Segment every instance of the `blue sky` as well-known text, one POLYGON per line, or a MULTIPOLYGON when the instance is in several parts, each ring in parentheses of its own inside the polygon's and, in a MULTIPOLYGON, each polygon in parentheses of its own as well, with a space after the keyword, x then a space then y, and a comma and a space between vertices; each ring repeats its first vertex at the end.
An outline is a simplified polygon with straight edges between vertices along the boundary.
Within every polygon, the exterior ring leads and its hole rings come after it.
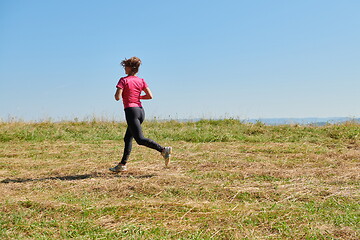
POLYGON ((115 85, 124 72, 119 64, 122 59, 137 56, 144 62, 138 75, 147 81, 154 95, 154 100, 143 101, 148 120, 155 117, 165 119, 234 117, 239 119, 289 117, 360 117, 360 85, 360 1, 310 0, 293 1, 283 0, 256 0, 252 1, 234 0, 213 1, 209 0, 154 1, 140 0, 136 1, 106 0, 102 1, 62 0, 0 0, 0 119, 7 120, 12 117, 28 121, 85 119, 95 117, 110 120, 124 120, 122 104, 114 100, 115 85))

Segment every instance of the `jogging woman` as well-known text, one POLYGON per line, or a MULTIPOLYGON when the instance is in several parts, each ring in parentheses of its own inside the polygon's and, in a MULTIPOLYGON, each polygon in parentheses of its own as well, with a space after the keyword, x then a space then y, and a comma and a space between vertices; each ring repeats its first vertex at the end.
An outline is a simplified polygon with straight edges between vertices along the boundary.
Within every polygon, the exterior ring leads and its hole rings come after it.
POLYGON ((124 68, 126 76, 121 78, 116 86, 117 89, 115 94, 115 98, 118 102, 122 97, 124 108, 126 121, 127 123, 127 129, 124 138, 125 145, 122 159, 120 163, 114 167, 108 170, 115 172, 127 171, 126 165, 132 149, 132 140, 135 139, 138 144, 151 148, 161 153, 165 161, 165 166, 167 167, 170 161, 170 156, 172 149, 171 147, 163 147, 154 141, 143 136, 141 125, 145 118, 145 113, 140 100, 145 100, 152 99, 153 96, 147 84, 143 79, 136 76, 137 73, 141 64, 141 60, 136 57, 131 57, 133 58, 123 60, 121 64, 124 68), (143 91, 146 95, 140 95, 143 91))

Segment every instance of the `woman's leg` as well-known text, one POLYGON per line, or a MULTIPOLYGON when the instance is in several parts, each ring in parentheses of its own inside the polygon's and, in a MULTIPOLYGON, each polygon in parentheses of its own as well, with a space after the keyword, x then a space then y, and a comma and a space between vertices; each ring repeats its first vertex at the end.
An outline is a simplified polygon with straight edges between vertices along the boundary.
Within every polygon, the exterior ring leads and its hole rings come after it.
POLYGON ((132 148, 132 143, 133 137, 129 128, 130 127, 128 127, 125 134, 124 139, 124 143, 125 143, 123 155, 122 159, 120 163, 121 164, 126 165, 128 159, 130 155, 132 148))
POLYGON ((127 121, 128 127, 133 137, 139 145, 142 145, 156 150, 160 152, 162 152, 164 148, 160 145, 154 141, 150 139, 144 137, 142 132, 141 123, 144 121, 145 115, 143 108, 139 108, 137 107, 135 108, 129 108, 125 109, 126 121, 127 121))
POLYGON ((124 150, 123 157, 121 163, 110 169, 109 170, 113 172, 118 172, 127 171, 126 167, 125 165, 127 161, 131 151, 132 145, 132 140, 134 137, 139 145, 143 145, 161 152, 161 154, 165 160, 165 166, 167 167, 170 161, 170 156, 172 149, 171 147, 163 147, 154 141, 143 136, 141 125, 145 118, 145 111, 141 108, 126 108, 125 111, 126 120, 128 125, 124 138, 125 145, 124 150))

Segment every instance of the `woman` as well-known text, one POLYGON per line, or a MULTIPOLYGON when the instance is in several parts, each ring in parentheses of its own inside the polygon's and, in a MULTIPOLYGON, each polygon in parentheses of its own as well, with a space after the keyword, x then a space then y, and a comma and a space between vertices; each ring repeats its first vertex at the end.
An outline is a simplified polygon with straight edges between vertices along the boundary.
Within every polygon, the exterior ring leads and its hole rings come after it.
POLYGON ((124 68, 127 76, 121 78, 116 86, 117 89, 115 95, 116 101, 119 101, 122 96, 126 121, 128 126, 124 138, 125 145, 122 159, 120 163, 109 170, 115 172, 127 171, 126 164, 130 155, 132 147, 132 140, 135 139, 138 144, 154 149, 161 153, 165 161, 165 166, 167 167, 170 161, 170 156, 172 149, 171 147, 163 147, 154 141, 143 136, 141 125, 145 118, 145 113, 140 100, 152 99, 152 94, 146 82, 142 79, 136 76, 137 73, 141 64, 141 60, 136 57, 131 57, 133 58, 123 60, 121 64, 124 68), (146 95, 140 95, 143 91, 146 95))

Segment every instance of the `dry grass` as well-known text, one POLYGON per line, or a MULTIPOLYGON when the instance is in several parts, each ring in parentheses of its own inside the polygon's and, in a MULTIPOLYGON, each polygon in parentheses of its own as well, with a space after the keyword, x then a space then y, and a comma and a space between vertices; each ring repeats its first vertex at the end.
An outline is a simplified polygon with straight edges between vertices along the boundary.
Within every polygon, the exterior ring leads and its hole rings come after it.
MULTIPOLYGON (((115 164, 122 150, 122 141, 116 139, 92 141, 76 138, 32 140, 14 139, 0 142, 0 216, 0 239, 108 239, 112 238, 123 239, 359 239, 360 195, 359 187, 360 159, 359 138, 339 139, 338 127, 317 134, 319 141, 295 140, 291 132, 310 132, 308 128, 289 127, 289 141, 269 141, 269 132, 272 127, 251 125, 242 126, 249 136, 254 134, 253 129, 258 128, 256 137, 267 136, 264 141, 231 140, 226 142, 195 142, 158 137, 163 145, 171 145, 174 149, 173 160, 169 168, 165 168, 159 154, 149 149, 134 145, 127 173, 113 174, 106 170, 115 164), (329 133, 337 132, 335 137, 329 137, 329 133)), ((22 124, 11 126, 3 124, 1 133, 5 136, 10 129, 23 128, 22 124)), ((159 125, 152 123, 147 126, 150 133, 159 125)), ((180 125, 184 131, 190 131, 186 125, 180 125)), ((164 123, 167 132, 171 123, 164 123)), ((358 131, 360 126, 354 125, 354 131, 358 131)), ((82 126, 77 126, 79 132, 83 131, 82 126)), ((27 132, 37 132, 32 128, 27 132)))

